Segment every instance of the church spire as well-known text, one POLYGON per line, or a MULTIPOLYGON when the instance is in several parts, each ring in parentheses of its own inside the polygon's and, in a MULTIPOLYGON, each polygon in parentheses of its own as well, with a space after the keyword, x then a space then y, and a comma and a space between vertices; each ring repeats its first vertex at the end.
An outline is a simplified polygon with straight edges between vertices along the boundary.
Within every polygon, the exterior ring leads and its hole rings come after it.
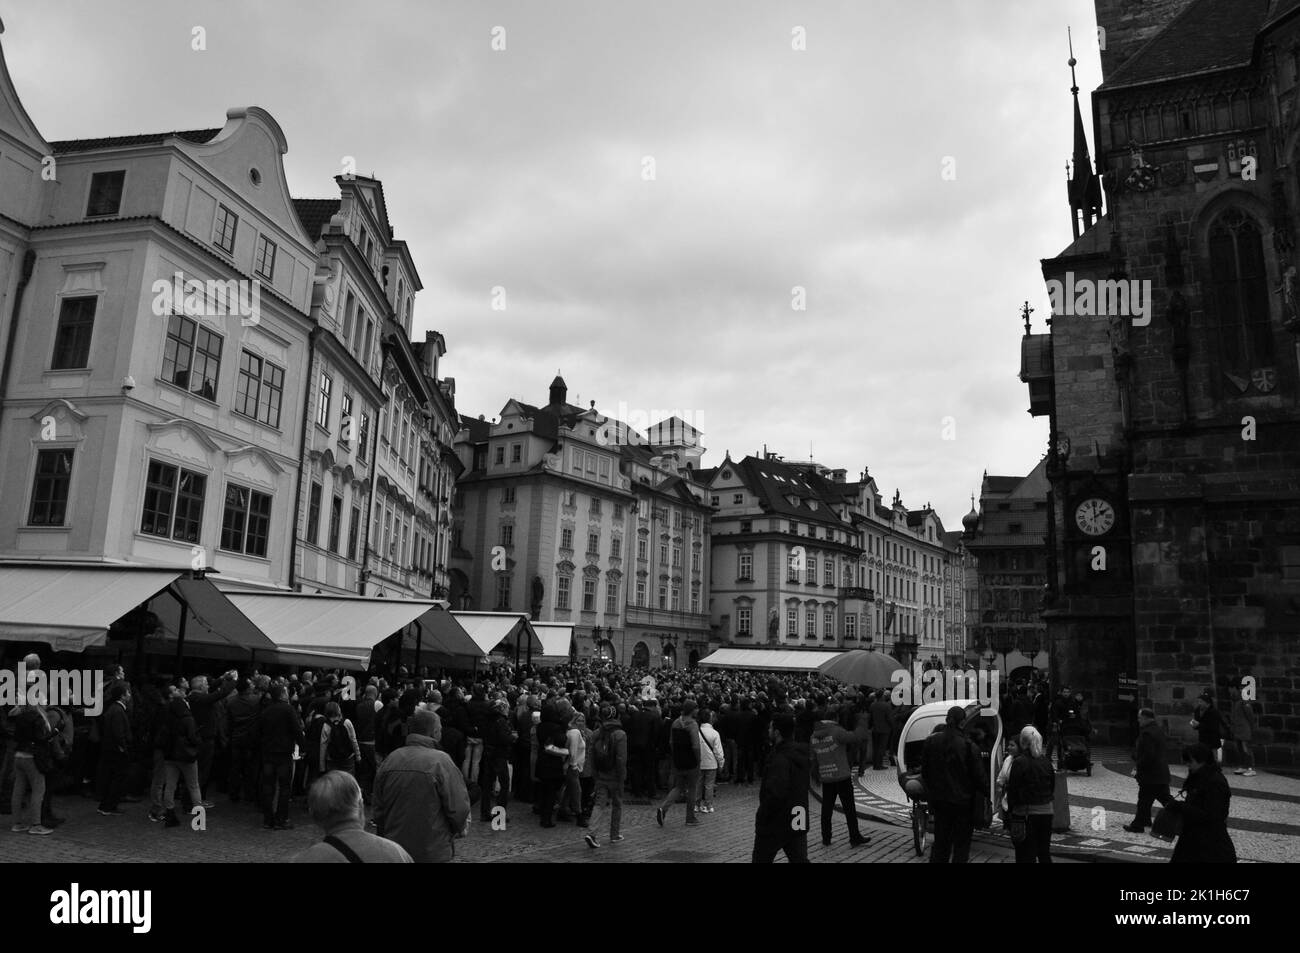
POLYGON ((1068 181, 1068 192, 1070 203, 1073 233, 1076 240, 1102 216, 1102 203, 1100 182, 1092 163, 1078 97, 1079 90, 1075 73, 1076 60, 1072 48, 1072 35, 1067 27, 1069 39, 1070 57, 1068 64, 1071 68, 1073 108, 1074 137, 1072 174, 1068 181), (1082 216, 1082 229, 1079 223, 1082 216))

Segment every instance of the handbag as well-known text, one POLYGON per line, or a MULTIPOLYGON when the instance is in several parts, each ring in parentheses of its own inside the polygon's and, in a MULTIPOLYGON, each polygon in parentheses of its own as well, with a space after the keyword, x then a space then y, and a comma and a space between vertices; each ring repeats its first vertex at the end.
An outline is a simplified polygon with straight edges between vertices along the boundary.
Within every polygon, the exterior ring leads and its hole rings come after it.
POLYGON ((1182 792, 1154 815, 1152 823, 1151 835, 1166 841, 1173 841, 1182 834, 1184 819, 1182 808, 1185 802, 1181 801, 1182 792))
POLYGON ((991 827, 992 821, 992 804, 987 794, 975 794, 972 800, 972 812, 971 819, 973 827, 979 829, 987 829, 991 827))

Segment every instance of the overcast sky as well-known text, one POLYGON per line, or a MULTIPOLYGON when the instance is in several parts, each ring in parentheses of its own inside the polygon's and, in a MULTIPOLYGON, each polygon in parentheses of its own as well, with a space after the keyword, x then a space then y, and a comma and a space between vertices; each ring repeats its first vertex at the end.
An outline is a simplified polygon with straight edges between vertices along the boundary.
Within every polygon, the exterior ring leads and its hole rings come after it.
POLYGON ((229 106, 260 105, 275 115, 288 137, 287 172, 294 196, 330 197, 343 155, 383 181, 395 234, 408 242, 425 286, 415 307, 416 334, 435 327, 448 338, 444 373, 456 378, 459 410, 494 417, 510 396, 542 404, 557 368, 567 380, 570 400, 608 412, 677 411, 705 432, 706 465, 768 449, 857 473, 866 465, 888 498, 896 486, 910 508, 933 502, 948 529, 957 529, 983 473, 1026 474, 1046 451, 1046 420, 1027 416, 1028 392, 1019 381, 1020 303, 1029 298, 1037 331, 1050 310, 1038 264, 1071 241, 1063 168, 1072 150, 1066 27, 1073 26, 1086 121, 1100 73, 1091 0, 852 0, 806 3, 717 0, 471 2, 372 0, 366 3, 155 0, 0 0, 6 58, 27 110, 48 140, 221 126, 229 106), (806 289, 806 311, 791 308, 794 287, 806 289), (195 26, 206 31, 206 51, 191 49, 195 26), (505 288, 505 311, 492 308, 497 286, 505 288), (955 440, 943 440, 945 417, 954 417, 955 440), (806 50, 791 49, 801 26, 806 50))

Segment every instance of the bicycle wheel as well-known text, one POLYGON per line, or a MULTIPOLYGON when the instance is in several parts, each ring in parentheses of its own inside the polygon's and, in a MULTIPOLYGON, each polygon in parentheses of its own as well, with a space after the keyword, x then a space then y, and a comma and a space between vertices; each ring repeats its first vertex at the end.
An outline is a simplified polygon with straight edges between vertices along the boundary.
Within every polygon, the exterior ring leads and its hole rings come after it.
POLYGON ((912 810, 912 828, 915 852, 919 856, 924 856, 927 836, 927 819, 928 811, 926 805, 920 801, 913 801, 912 810))

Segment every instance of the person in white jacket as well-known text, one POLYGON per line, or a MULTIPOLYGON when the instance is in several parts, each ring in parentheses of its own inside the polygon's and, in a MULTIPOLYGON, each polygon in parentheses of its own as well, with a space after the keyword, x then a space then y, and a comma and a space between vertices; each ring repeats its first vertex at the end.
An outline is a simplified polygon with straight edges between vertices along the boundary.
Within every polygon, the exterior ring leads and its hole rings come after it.
POLYGON ((719 733, 713 723, 715 716, 711 711, 703 710, 699 715, 701 742, 700 748, 701 792, 702 801, 698 808, 699 813, 715 813, 713 803, 718 772, 725 767, 725 760, 723 744, 719 733))

